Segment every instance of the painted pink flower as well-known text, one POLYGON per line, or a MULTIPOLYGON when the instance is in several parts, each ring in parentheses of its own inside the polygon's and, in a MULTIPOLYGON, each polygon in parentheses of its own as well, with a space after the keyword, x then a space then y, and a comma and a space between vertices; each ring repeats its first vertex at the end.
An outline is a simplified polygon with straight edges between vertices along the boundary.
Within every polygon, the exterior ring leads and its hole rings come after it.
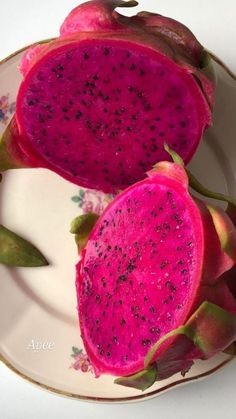
POLYGON ((72 201, 78 204, 78 205, 83 211, 85 213, 93 212, 99 215, 101 214, 108 204, 112 198, 112 196, 104 194, 104 193, 93 190, 85 189, 80 189, 78 193, 78 195, 72 197, 72 201))
POLYGON ((71 368, 78 371, 79 370, 83 372, 83 373, 88 372, 93 372, 93 368, 88 357, 83 351, 82 349, 78 349, 77 347, 72 347, 72 352, 71 357, 72 357, 74 361, 71 365, 71 368))

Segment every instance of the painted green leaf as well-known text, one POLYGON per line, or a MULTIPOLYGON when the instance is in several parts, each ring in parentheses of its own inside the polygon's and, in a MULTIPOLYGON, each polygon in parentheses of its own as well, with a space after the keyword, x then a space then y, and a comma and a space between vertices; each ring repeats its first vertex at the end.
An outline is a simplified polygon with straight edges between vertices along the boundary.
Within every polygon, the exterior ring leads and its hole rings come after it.
POLYGON ((82 189, 80 189, 79 194, 80 197, 83 198, 85 194, 84 190, 82 189))
POLYGON ((2 225, 0 225, 0 263, 11 266, 20 267, 37 267, 49 265, 47 261, 40 251, 32 244, 11 231, 2 225))
POLYGON ((74 355, 78 355, 83 351, 77 347, 73 346, 72 349, 74 355))
POLYGON ((70 199, 74 202, 77 203, 81 202, 81 198, 78 196, 74 196, 70 199))

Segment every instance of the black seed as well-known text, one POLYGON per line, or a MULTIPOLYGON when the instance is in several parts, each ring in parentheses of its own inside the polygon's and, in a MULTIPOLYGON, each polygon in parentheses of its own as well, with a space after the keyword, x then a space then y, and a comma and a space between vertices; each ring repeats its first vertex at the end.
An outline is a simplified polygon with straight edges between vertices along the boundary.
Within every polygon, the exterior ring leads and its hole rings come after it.
POLYGON ((129 264, 127 266, 127 271, 131 273, 136 267, 136 266, 129 262, 129 264))
POLYGON ((118 339, 115 335, 113 338, 113 343, 117 343, 118 339))
POLYGON ((154 307, 150 307, 149 311, 152 313, 156 312, 155 311, 155 308, 154 307))
POLYGON ((139 75, 142 76, 145 74, 144 70, 141 69, 139 72, 139 75))
POLYGON ((143 98, 143 94, 144 95, 142 91, 139 91, 137 95, 139 98, 143 98))
POLYGON ((127 280, 127 276, 125 275, 120 275, 118 278, 118 282, 121 283, 126 281, 127 280))
POLYGON ((84 54, 84 59, 87 60, 89 59, 89 55, 86 51, 84 54))
POLYGON ((185 269, 183 269, 181 272, 182 275, 185 275, 189 272, 185 269))
POLYGON ((130 69, 131 71, 135 70, 136 66, 133 64, 131 64, 130 69))
POLYGON ((45 120, 42 115, 43 114, 39 114, 38 119, 40 123, 44 123, 45 121, 45 120))
POLYGON ((150 343, 152 342, 148 339, 143 339, 142 341, 142 345, 145 346, 152 344, 150 343))
POLYGON ((122 318, 120 322, 121 327, 122 326, 126 324, 126 322, 124 318, 122 318))
POLYGON ((99 303, 101 303, 101 299, 100 295, 96 295, 95 299, 96 297, 96 302, 99 303))
POLYGON ((29 106, 33 106, 35 103, 35 101, 33 100, 29 100, 28 103, 29 106))
POLYGON ((164 269, 168 264, 168 262, 166 261, 162 261, 160 265, 160 269, 164 269))

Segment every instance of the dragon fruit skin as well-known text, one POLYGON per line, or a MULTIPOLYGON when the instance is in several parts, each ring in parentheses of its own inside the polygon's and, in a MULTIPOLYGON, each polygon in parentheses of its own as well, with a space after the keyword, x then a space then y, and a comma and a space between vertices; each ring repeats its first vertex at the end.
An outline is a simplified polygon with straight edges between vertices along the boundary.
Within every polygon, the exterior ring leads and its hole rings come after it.
MULTIPOLYGON (((158 29, 159 23, 153 28, 153 15, 145 19, 139 14, 130 18, 118 14, 114 9, 118 5, 126 5, 119 2, 92 1, 78 6, 66 19, 61 28, 60 37, 44 45, 38 45, 24 54, 20 69, 24 76, 18 95, 15 118, 19 136, 13 139, 19 149, 38 167, 44 167, 52 170, 75 184, 108 192, 115 192, 143 178, 145 174, 157 161, 169 158, 163 147, 164 140, 181 155, 186 163, 191 159, 206 128, 211 125, 211 112, 214 99, 214 83, 206 74, 203 48, 187 28, 172 19, 161 17, 163 28, 167 24, 169 34, 164 36, 158 29)), ((18 165, 22 168, 22 160, 13 157, 13 167, 18 165)))
MULTIPOLYGON (((199 318, 204 320, 204 311, 209 315, 209 332, 206 338, 206 343, 219 334, 218 350, 223 350, 236 339, 236 326, 229 334, 220 336, 216 325, 223 323, 220 312, 226 310, 227 316, 236 316, 236 301, 227 284, 227 271, 233 267, 236 261, 233 250, 221 248, 220 230, 215 228, 214 215, 218 213, 216 208, 213 215, 202 201, 195 200, 188 194, 188 182, 184 169, 176 164, 165 162, 158 164, 155 169, 148 174, 148 178, 132 186, 118 196, 109 205, 92 230, 85 248, 82 252, 80 261, 77 266, 77 277, 76 282, 81 335, 88 355, 98 376, 103 373, 111 374, 115 376, 129 376, 143 370, 145 357, 152 346, 165 335, 184 324, 203 302, 203 315, 199 310, 199 318), (206 300, 215 305, 219 306, 221 311, 216 315, 204 306, 206 300)), ((156 353, 154 360, 162 372, 159 379, 163 379, 179 371, 184 374, 191 366, 194 359, 200 358, 205 359, 215 354, 214 348, 204 353, 185 336, 173 336, 163 343, 156 353)), ((236 234, 236 230, 230 229, 232 245, 236 234)), ((203 329, 204 321, 197 326, 204 336, 203 329)), ((194 317, 193 324, 197 323, 194 317)))

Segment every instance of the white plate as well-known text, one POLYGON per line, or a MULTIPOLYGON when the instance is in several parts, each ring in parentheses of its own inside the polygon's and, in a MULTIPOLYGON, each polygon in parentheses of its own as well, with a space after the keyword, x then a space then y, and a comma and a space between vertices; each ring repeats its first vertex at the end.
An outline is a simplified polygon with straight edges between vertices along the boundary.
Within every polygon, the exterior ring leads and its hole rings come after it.
MULTIPOLYGON (((44 388, 60 394, 87 400, 116 402, 137 400, 152 397, 179 385, 205 377, 214 372, 230 361, 230 356, 221 354, 208 361, 198 361, 184 378, 179 374, 155 384, 145 392, 115 385, 111 376, 104 376, 95 380, 91 366, 84 352, 77 320, 74 266, 78 258, 73 238, 69 232, 69 221, 84 211, 101 210, 108 200, 105 195, 81 189, 46 170, 13 170, 5 174, 0 188, 1 204, 1 222, 37 245, 50 261, 50 266, 42 268, 26 268, 10 269, 0 264, 0 360, 24 378, 44 388)), ((193 172, 208 186, 215 190, 236 195, 236 149, 235 144, 236 122, 235 114, 236 104, 236 84, 232 74, 222 65, 215 64, 218 77, 217 98, 214 114, 214 126, 207 133, 191 165, 193 172)), ((14 110, 14 103, 20 81, 20 77, 17 67, 23 52, 19 51, 0 63, 0 132, 4 129, 14 110)))

